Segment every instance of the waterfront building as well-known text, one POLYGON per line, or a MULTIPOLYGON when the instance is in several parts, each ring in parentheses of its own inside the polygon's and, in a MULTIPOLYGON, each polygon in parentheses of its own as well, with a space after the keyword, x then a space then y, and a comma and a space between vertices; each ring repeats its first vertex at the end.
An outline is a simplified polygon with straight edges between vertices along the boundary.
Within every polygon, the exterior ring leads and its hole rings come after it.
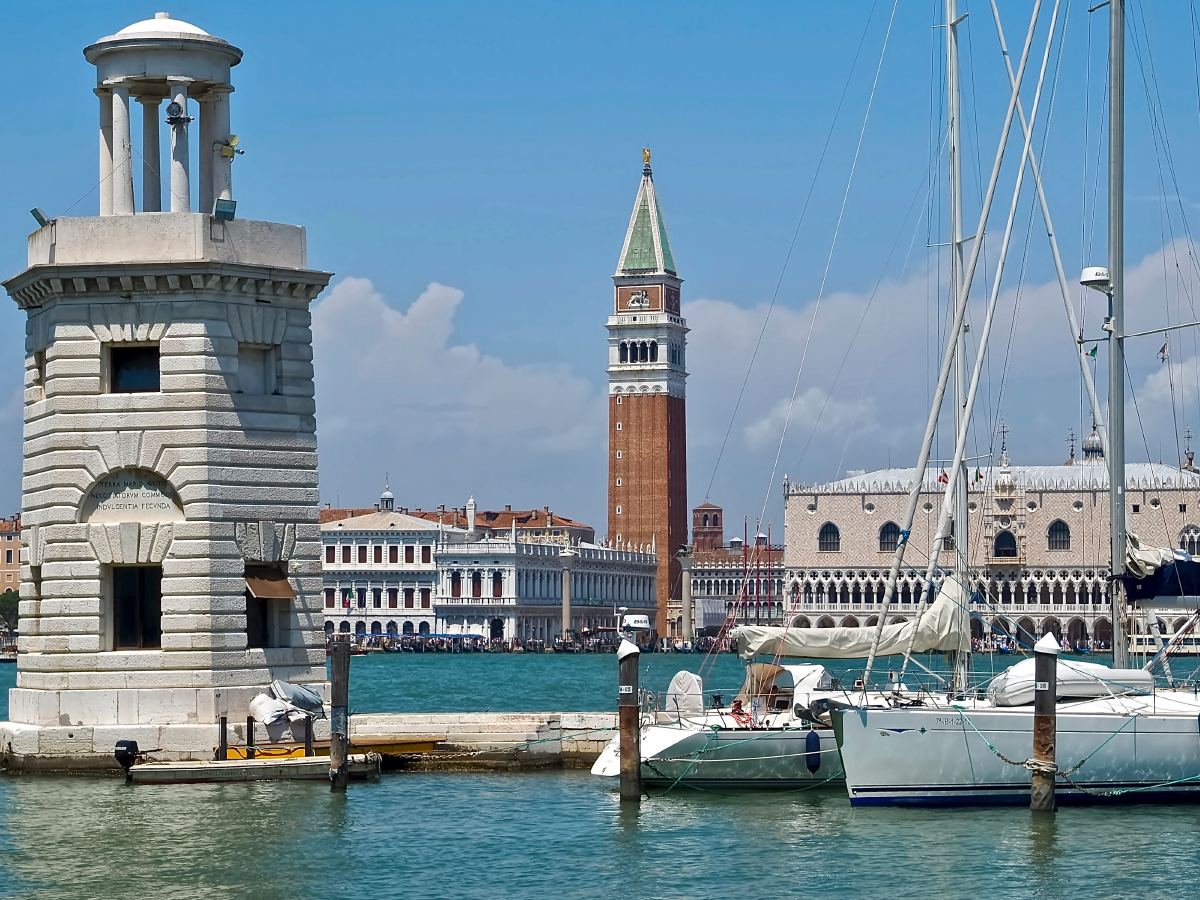
POLYGON ((431 635, 471 636, 502 640, 552 640, 563 636, 565 618, 577 636, 617 626, 618 607, 628 607, 628 612, 655 616, 657 559, 648 547, 611 547, 584 540, 595 532, 588 526, 545 510, 478 511, 473 498, 461 508, 431 512, 396 510, 390 490, 385 488, 379 504, 369 510, 323 510, 325 630, 378 636, 431 635))
POLYGON ((687 327, 680 310, 680 284, 650 169, 650 150, 643 150, 644 169, 614 277, 614 311, 607 321, 609 336, 609 440, 608 541, 617 547, 650 544, 658 558, 656 629, 664 638, 681 611, 681 566, 675 554, 687 543, 687 482, 685 396, 687 327))
POLYGON ((0 593, 10 590, 18 591, 20 583, 20 543, 21 521, 20 514, 15 514, 8 519, 0 520, 0 593))
MULTIPOLYGON (((783 624, 787 612, 784 573, 784 546, 770 543, 770 536, 760 532, 749 540, 735 534, 727 543, 724 536, 724 512, 721 507, 707 502, 693 510, 692 539, 691 588, 695 613, 694 627, 697 634, 716 636, 724 624, 783 624)), ((681 634, 682 622, 678 618, 672 622, 673 633, 681 634)))
POLYGON ((3 283, 26 317, 20 628, 17 680, 0 738, 9 765, 111 766, 114 742, 127 738, 176 758, 210 759, 217 744, 218 716, 244 722, 250 700, 275 678, 328 690, 323 642, 314 395, 309 305, 331 276, 308 268, 303 227, 237 218, 231 178, 237 140, 230 130, 231 67, 241 62, 241 49, 161 12, 86 47, 99 104, 99 216, 54 218, 29 236, 28 269, 3 283), (139 150, 134 154, 133 100, 143 108, 139 150), (190 159, 189 135, 198 130, 198 159, 190 159), (165 114, 169 153, 160 146, 165 114))
MULTIPOLYGON (((1108 474, 1099 437, 1094 432, 1082 442, 1083 460, 1072 457, 1059 466, 1013 465, 1004 446, 997 464, 969 471, 969 517, 966 530, 973 588, 983 600, 973 608, 972 633, 976 639, 1003 632, 1028 642, 1049 631, 1069 640, 1110 642, 1108 474)), ((910 468, 851 472, 844 479, 815 485, 784 481, 786 535, 785 574, 787 598, 801 626, 875 625, 915 470, 910 468)), ((1191 452, 1183 468, 1162 464, 1127 464, 1125 476, 1128 528, 1147 547, 1178 547, 1194 554, 1200 547, 1200 475, 1191 465, 1191 452)), ((918 509, 889 621, 904 621, 914 613, 942 500, 945 471, 931 466, 924 474, 918 509)), ((1178 612, 1160 614, 1168 633, 1184 623, 1178 612)), ((963 533, 957 527, 948 544, 963 533)))

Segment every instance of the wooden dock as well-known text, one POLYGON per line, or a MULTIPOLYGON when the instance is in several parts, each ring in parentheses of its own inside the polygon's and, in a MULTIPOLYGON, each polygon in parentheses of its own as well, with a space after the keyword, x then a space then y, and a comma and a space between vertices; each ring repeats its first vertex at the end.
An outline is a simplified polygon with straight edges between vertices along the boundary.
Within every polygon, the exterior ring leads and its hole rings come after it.
POLYGON ((616 733, 616 715, 612 713, 501 713, 487 712, 423 714, 403 713, 358 714, 350 717, 350 746, 355 752, 374 751, 383 755, 385 768, 424 771, 589 767, 616 733), (435 744, 423 753, 412 749, 411 741, 425 740, 435 744))

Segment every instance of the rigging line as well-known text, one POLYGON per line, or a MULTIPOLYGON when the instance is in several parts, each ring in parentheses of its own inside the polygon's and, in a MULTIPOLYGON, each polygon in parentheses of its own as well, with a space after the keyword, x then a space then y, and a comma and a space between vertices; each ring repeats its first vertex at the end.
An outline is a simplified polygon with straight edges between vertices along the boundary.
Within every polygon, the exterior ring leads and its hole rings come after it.
MULTIPOLYGON (((863 381, 863 390, 859 392, 857 405, 854 409, 854 418, 846 433, 846 443, 842 445, 838 466, 834 471, 834 479, 846 460, 846 455, 850 447, 850 441, 858 424, 858 416, 863 414, 863 401, 866 396, 866 389, 875 375, 875 371, 883 358, 883 354, 879 354, 871 361, 871 365, 863 381)), ((908 258, 912 253, 912 246, 917 240, 917 233, 920 228, 920 220, 925 217, 925 204, 922 204, 917 222, 917 226, 912 229, 912 237, 908 242, 908 251, 905 255, 904 265, 900 268, 900 281, 904 281, 904 273, 908 267, 908 258)), ((858 321, 858 328, 854 329, 854 334, 850 342, 851 346, 846 348, 846 354, 842 360, 843 365, 850 354, 850 350, 866 317, 866 312, 875 300, 875 295, 878 289, 878 281, 872 290, 870 298, 866 303, 866 308, 863 312, 863 316, 858 321)), ((895 248, 904 234, 904 226, 901 226, 900 231, 896 236, 896 240, 888 254, 887 263, 883 264, 885 271, 892 258, 895 248)), ((905 223, 912 214, 912 205, 917 202, 921 187, 917 187, 917 194, 913 194, 912 203, 908 205, 908 210, 905 220, 905 223)), ((833 394, 834 385, 839 381, 835 375, 834 383, 829 385, 829 393, 826 397, 826 403, 833 394)), ((817 425, 815 421, 809 436, 810 443, 816 431, 817 425)), ((817 416, 817 422, 821 421, 826 405, 821 403, 821 414, 817 416)), ((929 191, 925 190, 926 203, 929 197, 929 191)), ((804 444, 804 452, 808 451, 808 444, 804 444)), ((838 377, 841 374, 841 366, 838 366, 838 377)), ((803 452, 799 455, 803 461, 804 456, 803 452)), ((881 271, 880 282, 884 279, 881 271)))
POLYGON ((790 243, 757 340, 748 365, 730 421, 715 463, 705 495, 705 502, 707 502, 748 383, 749 378, 767 328, 770 316, 777 299, 804 220, 834 132, 873 17, 878 4, 877 0, 872 5, 833 117, 790 243))
MULTIPOLYGON (((927 185, 933 164, 931 159, 929 164, 924 172, 907 210, 899 230, 858 322, 814 423, 808 439, 797 461, 797 468, 801 464, 814 437, 818 426, 828 405, 858 336, 879 290, 884 277, 906 228, 909 218, 923 187, 927 185)), ((925 214, 926 206, 923 202, 917 224, 913 231, 913 237, 910 241, 909 250, 910 254, 922 218, 925 214)), ((870 378, 881 357, 877 356, 873 362, 870 372, 864 384, 864 393, 870 378)), ((842 468, 840 459, 835 475, 842 468)), ((928 191, 926 191, 926 203, 928 199, 928 191)), ((948 132, 943 139, 948 138, 948 132)))
POLYGON ((894 0, 893 6, 859 135, 831 244, 815 304, 783 428, 762 508, 763 518, 770 497, 794 405, 807 354, 811 341, 837 243, 855 173, 878 84, 899 0, 894 0))

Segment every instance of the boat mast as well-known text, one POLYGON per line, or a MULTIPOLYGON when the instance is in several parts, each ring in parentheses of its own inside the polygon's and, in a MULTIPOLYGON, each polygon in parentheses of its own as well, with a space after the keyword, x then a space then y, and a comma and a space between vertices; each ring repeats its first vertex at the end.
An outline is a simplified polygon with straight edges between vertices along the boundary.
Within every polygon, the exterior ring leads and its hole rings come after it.
MULTIPOLYGON (((959 71, 957 0, 946 0, 948 156, 950 199, 951 257, 951 297, 959 298, 964 278, 961 143, 959 71)), ((953 536, 955 553, 954 576, 969 594, 970 588, 967 553, 967 481, 964 461, 961 465, 955 487, 955 504, 953 536)), ((954 435, 960 434, 966 401, 965 372, 965 323, 955 338, 954 386, 955 398, 954 435)), ((953 688, 960 690, 966 687, 970 654, 955 653, 953 688)), ((960 612, 966 616, 966 608, 960 612)))
POLYGON ((1110 279, 1109 416, 1110 538, 1112 575, 1111 606, 1114 667, 1125 668, 1128 664, 1127 637, 1125 631, 1126 608, 1124 587, 1120 577, 1126 570, 1125 436, 1124 411, 1124 385, 1125 365, 1123 341, 1124 306, 1123 285, 1124 225, 1123 221, 1125 0, 1111 0, 1109 65, 1110 69, 1109 200, 1109 243, 1108 254, 1110 279))

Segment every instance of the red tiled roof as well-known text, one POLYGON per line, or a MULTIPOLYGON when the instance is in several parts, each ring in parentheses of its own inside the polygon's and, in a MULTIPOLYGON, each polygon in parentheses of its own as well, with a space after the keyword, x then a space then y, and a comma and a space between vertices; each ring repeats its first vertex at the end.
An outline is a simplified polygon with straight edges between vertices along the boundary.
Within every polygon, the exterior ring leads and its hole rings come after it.
MULTIPOLYGON (((539 510, 504 510, 498 511, 476 510, 476 526, 491 529, 511 529, 515 521, 517 528, 552 527, 579 528, 591 530, 589 526, 556 513, 539 510)), ((467 527, 467 518, 463 508, 425 511, 397 507, 394 511, 425 520, 450 526, 467 527)), ((319 523, 321 524, 380 512, 379 508, 345 508, 337 509, 326 507, 319 510, 319 523)))

